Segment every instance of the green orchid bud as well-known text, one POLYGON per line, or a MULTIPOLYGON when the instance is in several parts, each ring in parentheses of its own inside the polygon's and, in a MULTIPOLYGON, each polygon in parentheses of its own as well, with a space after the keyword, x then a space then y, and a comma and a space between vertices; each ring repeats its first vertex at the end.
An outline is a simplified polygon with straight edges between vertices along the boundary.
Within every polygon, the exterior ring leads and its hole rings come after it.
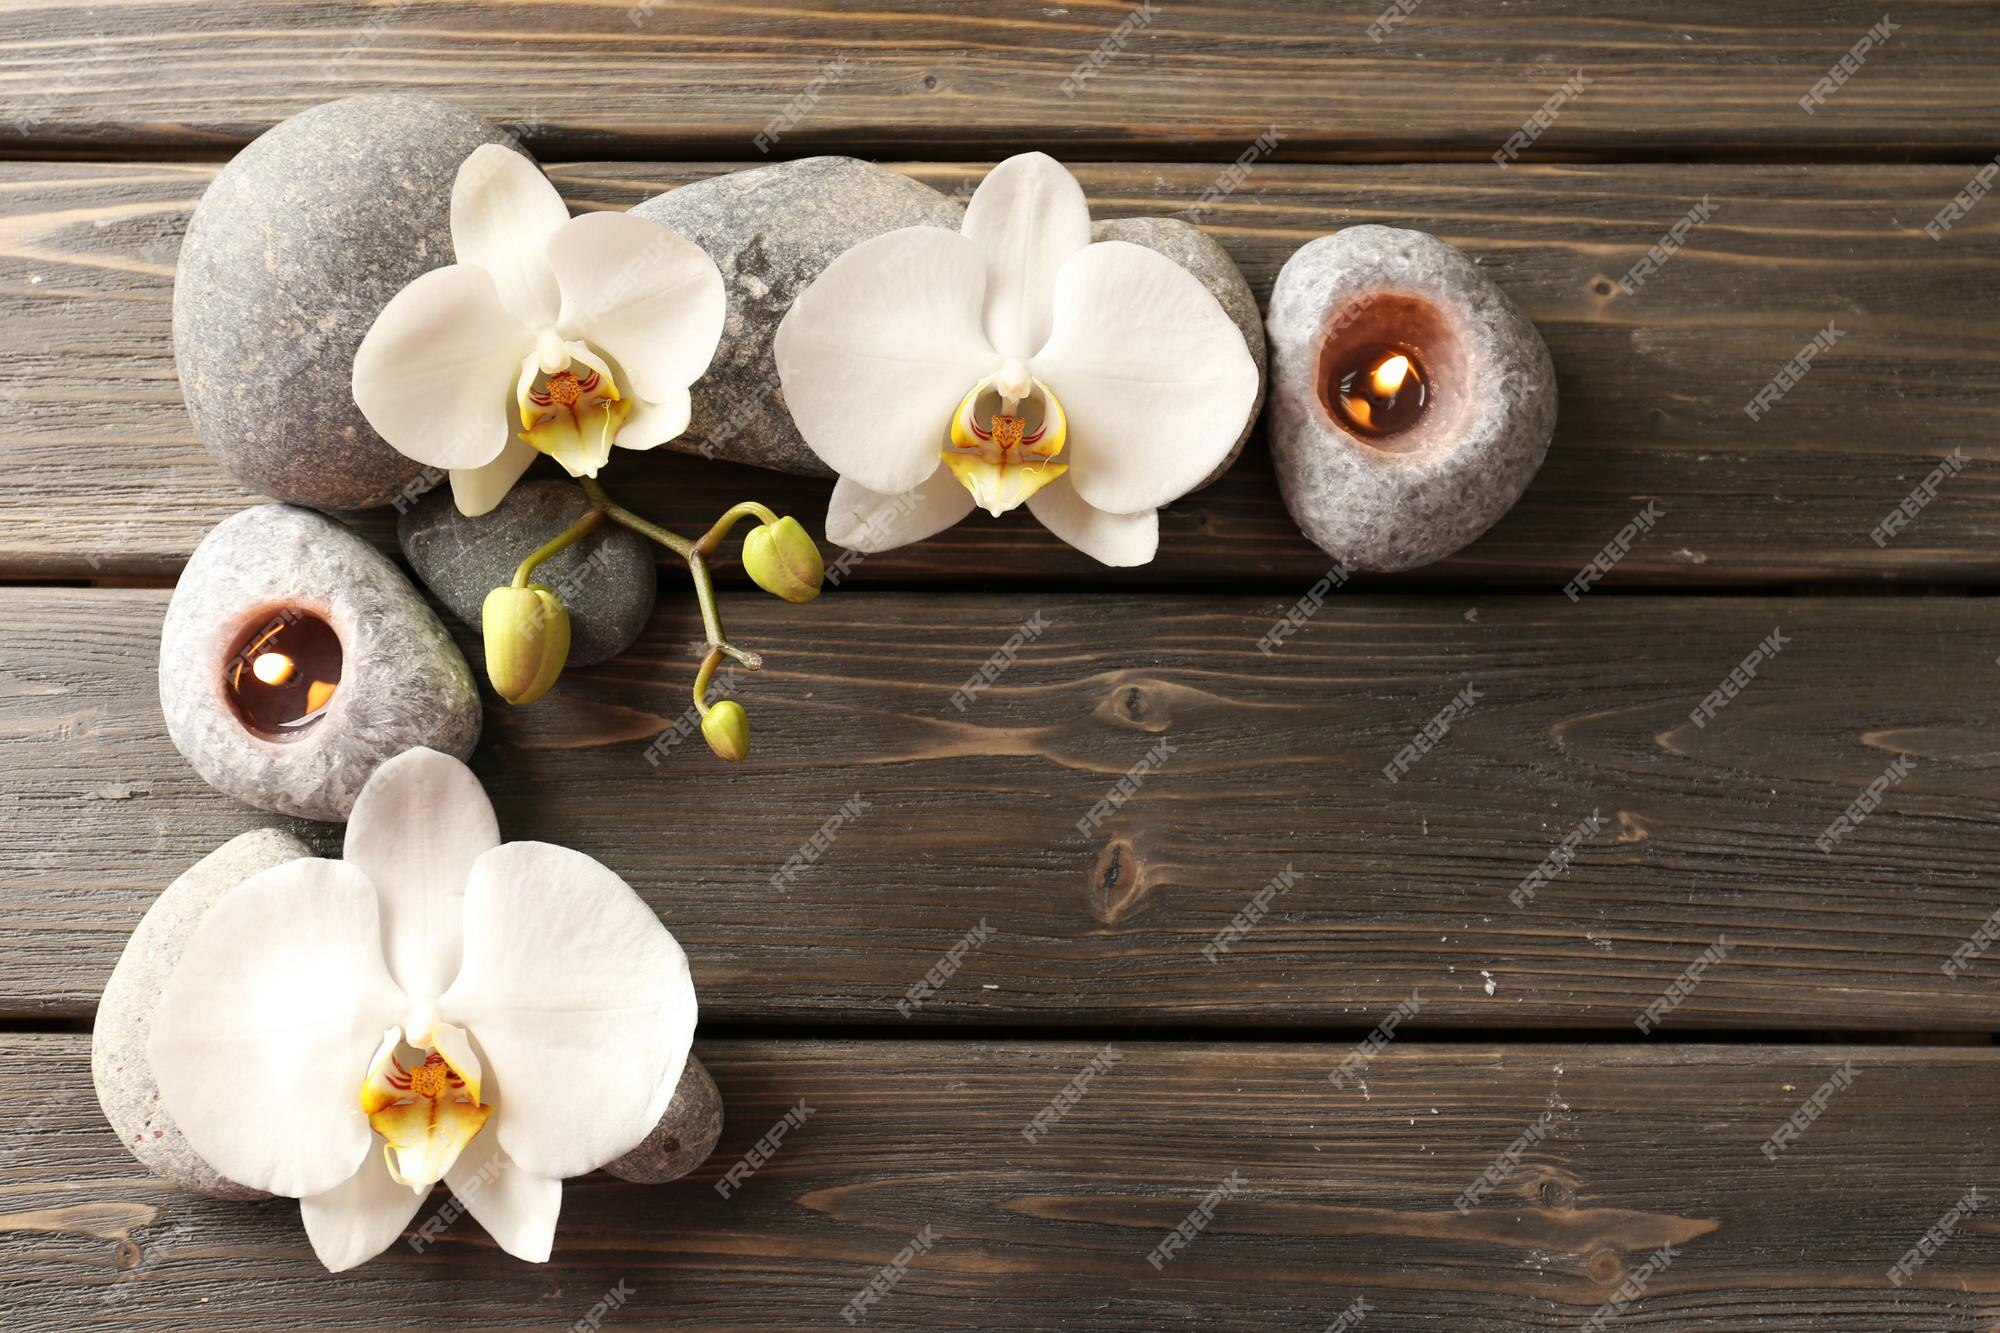
POLYGON ((731 762, 742 762, 747 756, 749 745, 749 725, 745 710, 735 700, 725 700, 711 706, 701 719, 701 730, 711 749, 719 758, 731 762))
POLYGON ((745 536, 742 551, 742 563, 752 579, 767 592, 793 603, 809 602, 820 594, 824 570, 822 558, 815 544, 795 518, 787 516, 759 525, 745 536))
POLYGON ((488 677, 497 693, 511 705, 526 705, 539 699, 552 687, 566 663, 571 641, 570 618, 561 600, 546 585, 534 584, 525 587, 503 586, 490 591, 481 611, 488 677))

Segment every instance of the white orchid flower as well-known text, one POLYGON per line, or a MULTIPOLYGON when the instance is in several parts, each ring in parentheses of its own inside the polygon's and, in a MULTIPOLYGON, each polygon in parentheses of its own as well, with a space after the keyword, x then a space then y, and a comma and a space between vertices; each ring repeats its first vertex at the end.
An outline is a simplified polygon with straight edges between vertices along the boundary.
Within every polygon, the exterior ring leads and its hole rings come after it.
POLYGON ((538 1263, 549 1258, 565 1178, 593 1171, 636 1147, 657 1125, 683 1073, 696 1020, 696 1000, 684 953, 651 910, 609 869, 576 851, 537 842, 501 843, 493 810, 473 773, 454 757, 418 748, 384 763, 361 790, 347 829, 343 860, 301 859, 256 874, 220 899, 199 922, 157 1001, 148 1050, 162 1105, 198 1153, 228 1180, 299 1200, 307 1235, 326 1268, 342 1272, 394 1244, 440 1178, 507 1253, 538 1263))
POLYGON ((961 520, 976 506, 997 515, 1024 503, 1055 535, 1109 566, 1146 564, 1158 548, 1157 509, 1199 485, 1221 464, 1251 416, 1259 373, 1240 332, 1201 281, 1159 253, 1131 243, 1090 241, 1091 223, 1082 188, 1064 167, 1043 153, 1008 158, 985 176, 966 209, 961 231, 917 226, 887 233, 844 252, 795 302, 778 328, 775 350, 787 404, 807 444, 839 475, 826 520, 830 540, 867 553, 923 539, 961 520))
POLYGON ((691 411, 689 389, 713 358, 726 316, 726 297, 719 269, 701 247, 663 226, 626 213, 592 213, 571 219, 558 192, 526 157, 499 145, 483 145, 461 164, 452 193, 451 230, 458 263, 426 273, 399 292, 383 310, 356 352, 352 379, 354 398, 373 428, 400 453, 449 473, 457 506, 466 515, 485 514, 500 502, 540 451, 555 458, 573 476, 597 476, 613 445, 651 450, 686 431, 691 411))

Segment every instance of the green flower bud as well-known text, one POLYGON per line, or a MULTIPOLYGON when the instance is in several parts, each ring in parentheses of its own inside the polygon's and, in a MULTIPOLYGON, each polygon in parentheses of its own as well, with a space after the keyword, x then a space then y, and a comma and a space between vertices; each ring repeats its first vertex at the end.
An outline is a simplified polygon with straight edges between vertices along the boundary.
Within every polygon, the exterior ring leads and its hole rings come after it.
POLYGON ((795 518, 786 516, 773 523, 761 524, 746 535, 742 552, 742 563, 752 579, 767 592, 793 603, 807 602, 819 595, 824 572, 823 560, 814 543, 795 518))
POLYGON ((552 687, 566 663, 571 641, 571 627, 567 611, 560 599, 545 585, 536 584, 525 587, 495 587, 483 603, 482 620, 487 672, 495 691, 510 704, 525 705, 538 700, 552 687))
POLYGON ((749 725, 745 710, 735 700, 725 700, 711 706, 702 718, 701 726, 703 734, 713 752, 720 758, 730 762, 740 762, 746 758, 749 747, 749 725))

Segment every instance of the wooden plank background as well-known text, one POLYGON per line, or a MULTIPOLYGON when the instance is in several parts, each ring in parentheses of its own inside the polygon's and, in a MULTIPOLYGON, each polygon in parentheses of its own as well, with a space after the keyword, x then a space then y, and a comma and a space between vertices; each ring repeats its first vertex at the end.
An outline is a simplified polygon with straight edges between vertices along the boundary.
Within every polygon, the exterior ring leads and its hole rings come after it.
MULTIPOLYGON (((2000 1325, 2000 1223, 1976 1213, 1906 1286, 1887 1271, 1968 1189, 1994 1189, 2000 961, 1941 967, 2000 905, 1999 490, 2000 204, 1985 203, 1936 242, 1922 228, 2000 149, 2000 8, 1983 0, 1920 0, 1813 115, 1797 102, 1885 13, 1855 2, 1420 0, 1395 22, 1375 0, 985 2, 22 0, 0 20, 0 1094, 0 1328, 570 1327, 621 1282, 633 1292, 603 1327, 846 1327, 840 1308, 923 1226, 940 1240, 864 1323, 894 1327, 1325 1328, 1361 1297, 1375 1330, 1579 1328, 1663 1245, 1679 1252, 1614 1328, 1992 1329, 2000 1325), (1074 163, 1097 216, 1183 215, 1260 134, 1282 137, 1201 220, 1262 296, 1299 244, 1355 222, 1416 226, 1459 244, 1534 318, 1556 357, 1563 409, 1550 459, 1519 505, 1481 542, 1425 571, 1354 579, 1275 655, 1254 644, 1329 566, 1284 514, 1261 437, 1223 481, 1163 514, 1161 559, 1142 571, 1102 571, 1018 516, 866 559, 814 605, 780 606, 723 569, 731 632, 770 658, 741 688, 758 747, 740 770, 663 737, 684 717, 696 616, 676 567, 641 643, 525 711, 492 704, 476 761, 509 836, 575 844, 625 874, 689 949, 728 1123, 714 1159, 676 1186, 574 1181, 550 1266, 509 1260, 472 1223, 337 1278, 313 1262, 291 1205, 191 1201, 155 1183, 118 1147, 89 1094, 87 1035, 98 992, 133 924, 164 883, 235 832, 280 824, 333 852, 340 831, 256 813, 205 788, 165 740, 153 674, 167 591, 204 531, 250 502, 193 437, 173 371, 168 308, 180 234, 218 163, 279 119, 331 97, 372 90, 436 92, 519 131, 577 211, 610 208, 769 158, 846 151, 961 193, 1007 152, 1045 148, 1074 163), (1598 589, 1573 605, 1560 587, 1646 504, 1665 514, 1598 589), (1743 403, 1829 321, 1843 338, 1776 410, 1752 423, 1743 403), (1232 1170, 1247 1182, 1190 1250, 1155 1273, 1146 1253, 1232 1170), (1445 741, 1393 785, 1381 767, 1465 683, 1481 698, 1445 741), (737 1197, 710 1186, 800 1098, 815 1112, 737 1197), (1788 646, 1705 728, 1687 714, 1773 628, 1788 646), (1045 1141, 1027 1145, 1020 1127, 1101 1051, 1119 1059, 1045 1141), (970 709, 949 696, 1031 615, 1049 627, 970 709), (908 1019, 895 1001, 979 921, 994 937, 908 1019), (1699 200, 1715 215, 1635 294, 1617 279, 1699 200), (1843 1066, 1856 1076, 1792 1150, 1770 1161, 1759 1145, 1843 1066), (1491 154, 1575 73, 1591 80, 1520 161, 1501 169, 1491 154), (783 885, 771 875, 852 794, 870 803, 820 862, 783 885), (1886 547, 1869 531, 1955 451, 1968 466, 1886 547), (1452 1201, 1544 1113, 1549 1129, 1490 1199, 1462 1215, 1452 1201), (1354 1087, 1326 1075, 1413 992, 1422 1005, 1354 1087), (1173 756, 1100 830, 1075 821, 1159 740, 1173 756), (1832 853, 1813 840, 1899 757, 1912 771, 1832 853), (1287 864, 1300 878, 1227 956, 1202 951, 1287 864), (1711 945, 1728 951, 1650 1037, 1632 1021, 1711 945), (1580 820, 1603 823, 1532 904, 1508 896, 1580 820), (768 156, 754 136, 799 109, 768 156)), ((750 495, 819 525, 829 484, 659 453, 620 463, 613 492, 685 531, 750 495)), ((393 552, 390 513, 351 519, 393 552)))
POLYGON ((1067 157, 1228 161, 1274 123, 1289 136, 1286 150, 1309 160, 1485 159, 1579 69, 1593 82, 1535 149, 1550 158, 1990 156, 2000 101, 2000 41, 1979 3, 1930 0, 1895 7, 1895 30, 1857 78, 1808 116, 1797 103, 1884 13, 1870 4, 1549 0, 1529 7, 1496 0, 1426 0, 1376 38, 1377 0, 1229 0, 1198 5, 1081 0, 1059 5, 771 3, 766 0, 633 0, 497 3, 187 0, 86 7, 80 0, 27 0, 10 8, 0 56, 0 116, 23 144, 59 152, 226 153, 276 121, 334 96, 415 88, 442 92, 498 122, 522 127, 543 156, 582 149, 637 155, 734 158, 817 79, 808 113, 779 140, 783 152, 990 157, 1025 147, 1059 148, 1067 157), (1062 84, 1099 50, 1110 58, 1069 97, 1062 84))
MULTIPOLYGON (((661 744, 687 709, 693 599, 681 596, 633 651, 523 711, 492 705, 477 760, 509 835, 586 846, 640 889, 689 949, 706 1016, 718 1022, 891 1023, 906 989, 978 921, 998 932, 913 1023, 1366 1028, 1418 988, 1426 1022, 1486 1027, 1587 1026, 1628 1034, 1645 1005, 1720 937, 1733 952, 1677 1010, 1674 1027, 1982 1030, 2000 1027, 2000 960, 1952 980, 1940 968, 1990 913, 2000 837, 1993 733, 1973 698, 2000 669, 2000 606, 1985 600, 1339 597, 1270 658, 1253 646, 1291 598, 830 594, 802 609, 749 593, 732 599, 731 633, 769 658, 737 691, 753 717, 752 761, 722 771, 696 739, 661 744), (1701 729, 1687 714, 1773 628, 1789 642, 1742 696, 1701 729), (1442 743, 1393 785, 1381 768, 1467 682, 1480 700, 1442 743), (1202 952, 1264 883, 1291 864, 1302 879, 1220 963, 1202 952), (949 698, 1019 626, 1038 614, 1047 626, 995 686, 962 712, 949 698), (1916 767, 1831 855, 1814 841, 1899 755, 1916 767), (1175 751, 1103 828, 1085 836, 1075 823, 1160 739, 1175 751), (1603 821, 1569 870, 1519 909, 1508 898, 1575 825, 1595 814, 1603 821), (809 871, 774 885, 790 854, 853 795, 868 803, 809 871), (1854 676, 1855 643, 1869 643, 1880 675, 1854 676), (1106 624, 1146 625, 1145 640, 1106 641, 1106 624)), ((0 588, 0 618, 12 627, 0 712, 12 773, 0 810, 0 1012, 87 1016, 131 927, 163 883, 228 836, 274 821, 207 790, 160 733, 152 674, 165 592, 0 588)), ((294 821, 300 832, 337 855, 338 830, 294 821)))
POLYGON ((570 1327, 607 1290, 630 1292, 604 1327, 846 1328, 839 1311, 923 1227, 937 1239, 861 1326, 1158 1328, 1208 1318, 1238 1328, 1323 1329, 1358 1297, 1373 1306, 1364 1328, 1579 1328, 1664 1246, 1677 1253, 1618 1327, 1987 1328, 2000 1314, 2000 1273, 1984 1258, 2000 1225, 1981 1217, 1898 1290, 1885 1273, 1940 1215, 1997 1166, 1988 1120, 2000 1087, 2000 1052, 1854 1047, 1395 1046, 1371 1063, 1366 1090, 1327 1081, 1347 1048, 1243 1043, 730 1040, 697 1044, 730 1108, 716 1157, 686 1181, 642 1189, 594 1179, 567 1186, 554 1263, 543 1269, 506 1258, 468 1221, 446 1228, 437 1242, 331 1278, 314 1265, 289 1200, 250 1206, 193 1200, 149 1182, 90 1108, 46 1093, 83 1077, 88 1054, 73 1036, 6 1038, 0 1113, 24 1128, 0 1166, 0 1249, 16 1311, 122 1325, 200 1316, 204 1328, 352 1327, 354 1313, 514 1327, 570 1327), (1164 1234, 1232 1174, 1242 1182, 1199 1238, 1155 1272, 1146 1258, 1164 1234), (1812 1129, 1772 1161, 1760 1149, 1776 1128, 1845 1064, 1852 1080, 1812 1129), (811 1114, 731 1198, 712 1185, 801 1099, 811 1114), (1031 1146, 1021 1130, 1085 1064, 1112 1052, 1088 1097, 1031 1146), (1544 1134, 1492 1193, 1462 1215, 1453 1203, 1517 1137, 1547 1116, 1544 1134))
MULTIPOLYGON (((1333 168, 1270 163, 1203 217, 1263 298, 1286 256, 1316 234, 1361 222, 1429 229, 1468 249, 1535 320, 1554 351, 1562 398, 1557 440, 1541 475, 1502 525, 1457 557, 1384 583, 1470 583, 1559 588, 1649 501, 1667 515, 1610 576, 1613 584, 1692 586, 1866 580, 1991 582, 2000 577, 2000 486, 1991 467, 1968 468, 1886 549, 1868 534, 1951 451, 1993 462, 1993 397, 2000 389, 2000 224, 1974 215, 1938 245, 1921 227, 1968 179, 1965 167, 1586 166, 1333 168), (1809 379, 1759 422, 1742 410, 1759 388, 1830 320, 1845 334, 1809 379), (1615 284, 1673 221, 1706 196, 1718 211, 1657 277, 1627 297, 1615 284)), ((0 441, 16 483, 0 490, 0 566, 48 578, 171 577, 204 531, 249 500, 194 439, 172 370, 169 296, 177 242, 209 167, 17 164, 0 168, 0 360, 9 366, 17 409, 0 419, 0 441)), ((1329 563, 1284 513, 1260 439, 1222 482, 1163 515, 1161 558, 1128 578, 1166 583, 1312 582, 1329 563)), ((1101 570, 1021 516, 970 521, 931 541, 862 561, 854 578, 877 583, 992 581, 1004 560, 1072 584, 1103 583, 1101 570)), ((746 494, 763 497, 818 527, 828 485, 660 453, 624 460, 608 481, 632 505, 691 531, 746 494)), ((1100 165, 1081 170, 1099 216, 1175 213, 1193 205, 1216 178, 1212 166, 1100 165)), ((716 168, 585 162, 553 171, 576 209, 624 207, 716 168)), ((946 191, 977 181, 983 165, 908 167, 946 191)), ((392 542, 387 509, 370 529, 392 542)))

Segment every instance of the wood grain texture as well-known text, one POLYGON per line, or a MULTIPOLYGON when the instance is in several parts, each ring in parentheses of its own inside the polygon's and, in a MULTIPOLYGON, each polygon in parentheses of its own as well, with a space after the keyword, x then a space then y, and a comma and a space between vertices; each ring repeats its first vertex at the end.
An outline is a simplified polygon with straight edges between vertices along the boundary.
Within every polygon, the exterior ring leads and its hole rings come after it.
MULTIPOLYGON (((2000 293, 2000 223, 1977 213, 1936 243, 1921 227, 1966 179, 1965 168, 1659 166, 1334 168, 1271 164, 1205 217, 1262 296, 1288 254, 1313 236, 1358 222, 1430 229, 1470 251, 1539 324, 1554 351, 1563 401, 1556 443, 1542 472, 1514 512, 1463 554, 1402 581, 1560 588, 1650 501, 1666 515, 1612 573, 1609 583, 1693 586, 1877 579, 2000 580, 2000 506, 1993 401, 2000 388, 2000 334, 1989 314, 2000 293), (1615 283, 1679 216, 1706 196, 1718 210, 1659 275, 1627 297, 1615 283), (1748 419, 1743 404, 1830 320, 1844 336, 1761 422, 1748 419), (1879 548, 1869 532, 1954 448, 1971 461, 1901 535, 1879 548)), ((0 577, 171 577, 204 531, 249 500, 194 439, 173 374, 168 302, 179 233, 212 168, 181 165, 114 166, 0 165, 0 356, 8 367, 11 408, 0 423, 12 484, 0 490, 0 577)), ((1312 580, 1328 563, 1284 513, 1260 439, 1225 479, 1163 515, 1161 558, 1116 579, 1168 585, 1312 580)), ((998 581, 1003 570, 1031 570, 1036 581, 1103 582, 1106 574, 1019 514, 998 523, 980 516, 927 543, 863 560, 851 577, 879 583, 998 581)), ((692 531, 744 495, 758 495, 818 526, 829 484, 659 454, 621 459, 609 481, 635 507, 692 531)), ((1100 217, 1189 208, 1215 179, 1212 167, 1107 164, 1080 169, 1100 217)), ((621 207, 719 168, 599 163, 556 167, 554 175, 577 209, 621 207)), ((979 167, 908 167, 948 191, 977 181, 979 167)), ((391 541, 386 509, 370 531, 391 541)))
MULTIPOLYGON (((727 600, 731 636, 768 653, 768 669, 737 688, 754 722, 752 761, 737 770, 664 736, 686 715, 697 624, 691 597, 671 591, 645 639, 619 661, 571 676, 529 710, 491 706, 476 765, 508 835, 581 847, 629 879, 688 948, 710 1021, 1367 1028, 1417 989, 1425 1025, 1588 1026, 1631 1035, 1639 1013, 1711 945, 1727 949, 1664 1027, 1992 1030, 2000 1023, 2000 954, 1951 979, 1940 968, 2000 903, 2000 749, 1987 706, 2000 646, 2000 604, 1973 599, 1345 598, 1338 594, 1273 656, 1253 646, 1294 598, 830 594, 801 609, 749 594, 727 600), (905 1017, 895 1006, 953 944, 982 921, 994 934, 935 997, 905 1017), (1713 720, 1697 728, 1689 712, 1777 628, 1785 645, 1713 720), (1816 838, 1902 755, 1915 763, 1859 828, 1822 853, 1816 838), (1394 784, 1383 769, 1469 683, 1477 702, 1394 784), (1240 943, 1211 960, 1203 952, 1287 865, 1299 877, 1240 943), (996 684, 959 711, 950 696, 1034 616, 1043 622, 996 684), (1566 871, 1518 908, 1509 897, 1579 822, 1600 819, 1566 871), (1078 825, 1152 751, 1156 762, 1100 827, 1078 825), (785 863, 824 827, 830 845, 788 878, 785 863)), ((0 1014, 87 1015, 131 927, 162 886, 230 835, 278 822, 206 789, 164 738, 152 673, 164 592, 0 588, 0 1014)), ((313 825, 307 836, 336 852, 338 829, 313 825)))
POLYGON ((1680 4, 1431 0, 1385 26, 1382 0, 1224 0, 1195 6, 1091 0, 1070 5, 642 0, 494 3, 154 1, 105 6, 25 0, 0 19, 0 131, 15 143, 62 150, 224 151, 313 103, 356 92, 438 91, 526 132, 543 149, 727 158, 751 154, 753 137, 778 123, 777 151, 990 156, 1025 148, 1058 149, 1070 157, 1229 159, 1274 123, 1299 159, 1487 158, 1579 70, 1591 81, 1534 146, 1538 157, 1988 155, 2000 104, 2000 41, 1979 5, 1921 0, 1895 7, 1895 28, 1846 84, 1808 114, 1799 102, 1883 15, 1879 6, 1824 0, 1771 6, 1692 0, 1680 4))
POLYGON ((858 1322, 862 1327, 1154 1329, 1194 1325, 1318 1331, 1362 1297, 1371 1329, 1576 1329, 1665 1246, 1676 1255, 1613 1327, 1984 1330, 2000 1313, 2000 1226, 1977 1213, 1899 1289, 1887 1271, 1970 1188, 1990 1191, 2000 1152, 1985 1129, 2000 1088, 2000 1054, 1989 1048, 1392 1046, 1370 1064, 1365 1093, 1327 1082, 1345 1047, 1118 1042, 1085 1097, 1033 1145, 1022 1129, 1105 1046, 1095 1043, 730 1041, 697 1043, 726 1101, 726 1127, 715 1156, 691 1178, 661 1187, 588 1178, 567 1187, 554 1261, 535 1267, 502 1255, 470 1219, 337 1278, 317 1267, 289 1201, 238 1205, 180 1197, 143 1174, 96 1115, 82 1037, 0 1037, 0 1117, 9 1125, 0 1162, 0 1321, 11 1327, 70 1328, 128 1323, 224 1329, 449 1323, 454 1327, 571 1327, 608 1290, 624 1296, 605 1328, 845 1328, 840 1311, 924 1227, 936 1242, 858 1322), (731 1198, 712 1186, 801 1099, 811 1113, 731 1198), (1155 1271, 1146 1256, 1222 1181, 1241 1180, 1196 1239, 1155 1271), (1760 1147, 1844 1063, 1853 1073, 1806 1132, 1772 1161, 1760 1147), (1461 1215, 1454 1202, 1523 1132, 1540 1123, 1538 1138, 1490 1195, 1461 1215))

